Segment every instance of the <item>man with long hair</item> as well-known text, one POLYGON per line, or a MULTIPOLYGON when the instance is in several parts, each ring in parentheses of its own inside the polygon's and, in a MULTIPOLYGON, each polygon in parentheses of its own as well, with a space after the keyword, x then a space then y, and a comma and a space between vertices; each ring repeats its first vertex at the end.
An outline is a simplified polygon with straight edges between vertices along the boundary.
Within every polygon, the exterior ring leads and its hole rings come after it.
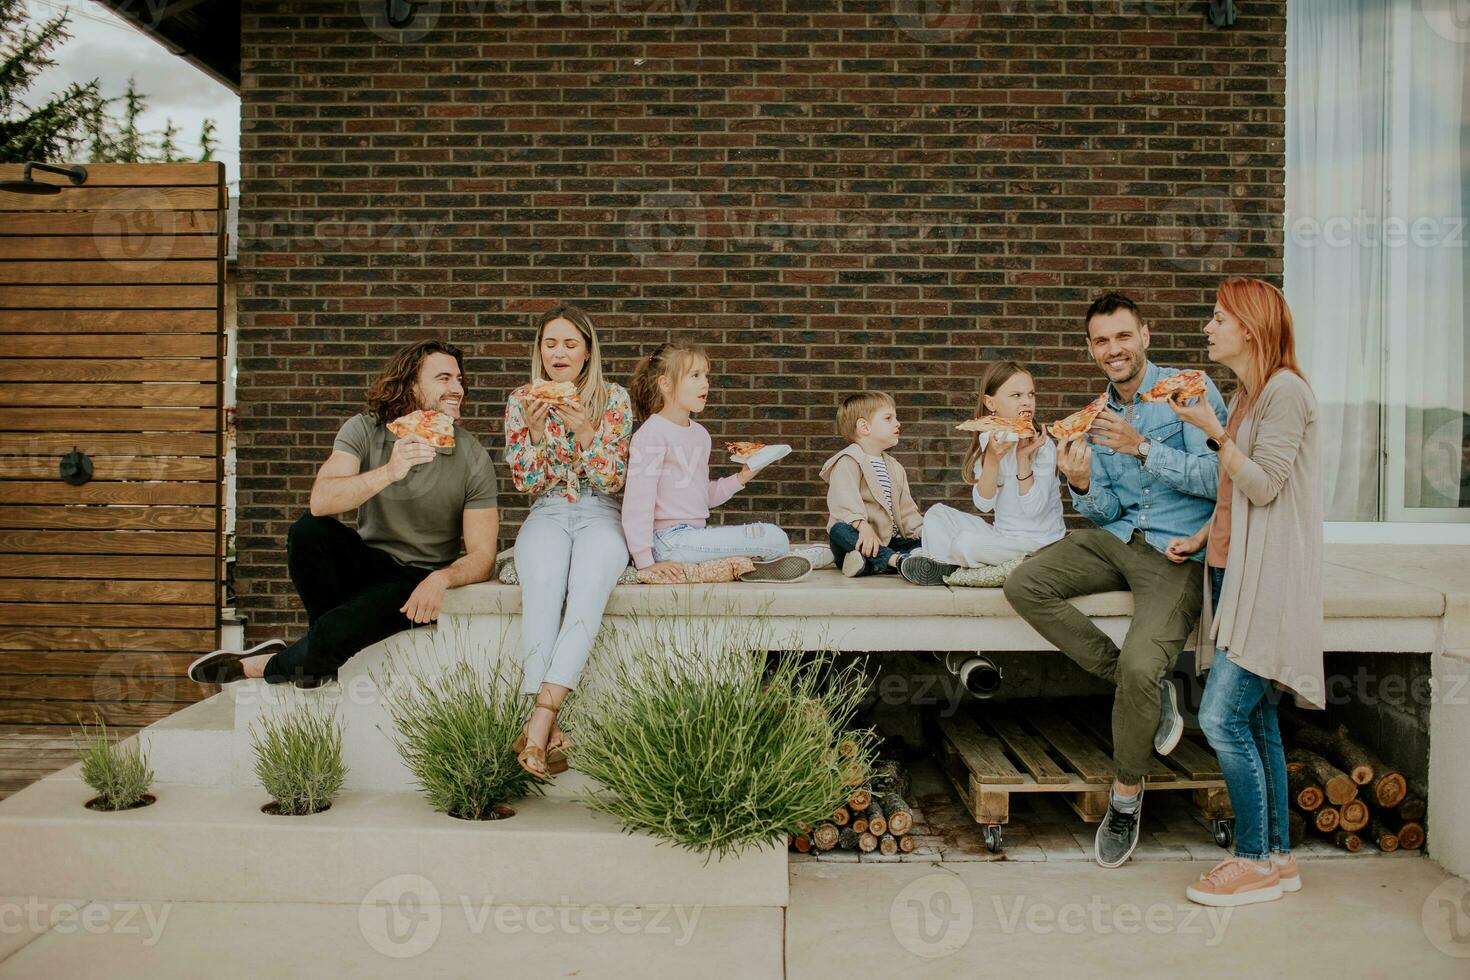
POLYGON ((393 356, 369 389, 366 411, 347 420, 337 434, 332 452, 319 470, 310 494, 310 510, 290 528, 287 543, 287 568, 308 615, 308 633, 289 646, 274 638, 243 652, 215 651, 191 663, 188 676, 197 682, 220 684, 251 677, 312 688, 335 678, 339 667, 362 649, 400 631, 437 618, 446 589, 487 580, 493 568, 498 530, 495 471, 490 456, 472 434, 458 424, 465 395, 462 350, 434 339, 413 344, 393 356), (418 410, 442 413, 454 419, 454 445, 437 447, 413 432, 395 439, 387 424, 418 410), (355 531, 339 521, 337 516, 356 509, 359 514, 355 531), (274 646, 285 647, 273 653, 259 652, 274 646))

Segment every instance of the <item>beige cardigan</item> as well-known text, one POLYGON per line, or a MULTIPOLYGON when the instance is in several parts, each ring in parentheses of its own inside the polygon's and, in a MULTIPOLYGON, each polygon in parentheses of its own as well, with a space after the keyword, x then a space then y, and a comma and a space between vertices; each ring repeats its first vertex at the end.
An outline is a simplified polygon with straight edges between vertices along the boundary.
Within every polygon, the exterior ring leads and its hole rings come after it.
MULTIPOLYGON (((1211 607, 1210 575, 1204 577, 1204 606, 1198 634, 1197 671, 1207 670, 1217 646, 1234 662, 1292 692, 1299 706, 1324 708, 1322 559, 1323 529, 1316 401, 1308 384, 1292 371, 1280 370, 1268 381, 1248 415, 1243 419, 1235 442, 1247 458, 1233 477, 1231 535, 1218 615, 1211 607)), ((1240 403, 1238 394, 1229 407, 1232 416, 1240 403)))
POLYGON ((876 474, 862 448, 855 443, 825 461, 819 475, 829 483, 827 498, 829 514, 828 529, 838 523, 854 524, 865 519, 886 545, 890 540, 890 528, 896 524, 899 536, 918 539, 922 531, 923 518, 912 496, 903 466, 888 453, 881 454, 889 475, 894 504, 893 512, 889 511, 876 474))

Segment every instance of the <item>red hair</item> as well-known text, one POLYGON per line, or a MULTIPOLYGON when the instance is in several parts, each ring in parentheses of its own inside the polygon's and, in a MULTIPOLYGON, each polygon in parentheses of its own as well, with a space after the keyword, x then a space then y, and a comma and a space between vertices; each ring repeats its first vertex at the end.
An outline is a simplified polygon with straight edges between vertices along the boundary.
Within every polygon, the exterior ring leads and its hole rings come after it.
POLYGON ((1223 310, 1238 321, 1251 339, 1253 384, 1244 388, 1239 410, 1248 411, 1268 380, 1279 370, 1288 370, 1305 379, 1296 358, 1292 315, 1283 294, 1274 286, 1259 279, 1231 278, 1221 282, 1217 290, 1217 301, 1223 310))

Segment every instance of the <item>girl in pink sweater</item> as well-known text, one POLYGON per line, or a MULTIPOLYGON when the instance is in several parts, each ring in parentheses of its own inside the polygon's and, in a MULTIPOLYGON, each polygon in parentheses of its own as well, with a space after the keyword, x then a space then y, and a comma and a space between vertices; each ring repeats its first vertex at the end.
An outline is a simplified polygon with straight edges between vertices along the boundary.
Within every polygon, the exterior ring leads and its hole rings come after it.
POLYGON ((627 544, 636 566, 667 582, 685 581, 680 563, 694 563, 725 557, 755 558, 755 569, 740 577, 746 581, 789 582, 804 578, 813 568, 809 558, 791 554, 787 534, 772 523, 707 527, 710 510, 728 500, 756 474, 748 467, 718 480, 710 480, 711 436, 692 416, 705 408, 709 392, 709 361, 702 349, 686 343, 665 343, 640 362, 628 387, 633 406, 642 423, 632 438, 622 509, 622 522, 627 544))

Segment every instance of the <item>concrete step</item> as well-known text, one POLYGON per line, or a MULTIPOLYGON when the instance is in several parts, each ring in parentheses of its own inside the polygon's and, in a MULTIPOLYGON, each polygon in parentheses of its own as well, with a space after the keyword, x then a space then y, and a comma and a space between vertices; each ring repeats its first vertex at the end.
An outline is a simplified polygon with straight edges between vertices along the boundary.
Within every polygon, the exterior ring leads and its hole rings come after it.
POLYGON ((7 844, 2 891, 12 894, 78 895, 96 899, 162 901, 360 903, 381 881, 411 873, 432 881, 445 903, 457 903, 460 896, 489 896, 497 905, 665 905, 779 908, 787 903, 785 847, 771 847, 708 863, 701 856, 646 835, 624 833, 617 820, 568 800, 530 798, 513 803, 518 815, 498 822, 465 822, 433 811, 417 793, 344 791, 329 811, 301 818, 266 815, 258 809, 269 800, 262 790, 228 786, 156 785, 157 803, 132 811, 105 814, 84 808, 93 792, 77 778, 57 773, 0 802, 0 838, 7 844))

